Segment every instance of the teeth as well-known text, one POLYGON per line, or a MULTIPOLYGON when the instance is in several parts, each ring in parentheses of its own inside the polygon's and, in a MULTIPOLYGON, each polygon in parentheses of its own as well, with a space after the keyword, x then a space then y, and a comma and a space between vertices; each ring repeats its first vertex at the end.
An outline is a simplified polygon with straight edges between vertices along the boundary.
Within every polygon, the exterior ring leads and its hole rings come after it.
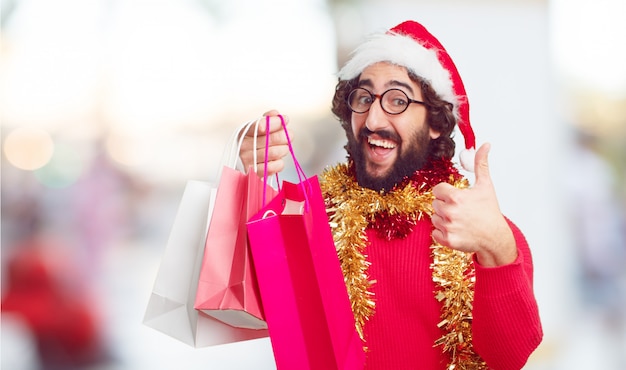
POLYGON ((373 145, 388 149, 394 149, 396 146, 393 142, 377 139, 368 138, 368 143, 371 145, 373 145))

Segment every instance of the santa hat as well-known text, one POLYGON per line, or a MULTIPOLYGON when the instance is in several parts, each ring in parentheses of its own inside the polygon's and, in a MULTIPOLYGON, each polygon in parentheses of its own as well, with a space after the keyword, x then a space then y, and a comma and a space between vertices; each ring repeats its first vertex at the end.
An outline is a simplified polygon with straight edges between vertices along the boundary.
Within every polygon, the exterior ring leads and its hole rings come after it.
POLYGON ((460 76, 454 63, 443 46, 423 25, 413 21, 405 21, 387 32, 373 35, 355 50, 351 58, 338 74, 339 80, 349 80, 355 78, 367 67, 375 63, 384 61, 403 66, 416 75, 428 81, 439 97, 453 105, 453 112, 457 120, 458 126, 464 138, 466 148, 460 154, 461 165, 466 170, 473 171, 474 164, 475 138, 469 119, 469 105, 464 86, 460 76))

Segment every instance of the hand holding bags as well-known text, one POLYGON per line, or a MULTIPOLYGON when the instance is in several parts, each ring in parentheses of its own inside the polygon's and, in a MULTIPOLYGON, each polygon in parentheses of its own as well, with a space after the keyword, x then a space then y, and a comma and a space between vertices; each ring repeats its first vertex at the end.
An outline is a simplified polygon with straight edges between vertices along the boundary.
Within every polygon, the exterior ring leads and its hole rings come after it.
POLYGON ((301 369, 348 370, 363 369, 364 362, 363 344, 355 329, 355 322, 339 262, 335 249, 317 176, 305 179, 289 142, 291 152, 300 180, 299 185, 284 181, 280 192, 247 223, 251 249, 275 358, 279 370, 301 369))
MULTIPOLYGON (((207 232, 207 226, 211 219, 217 190, 215 186, 209 183, 198 181, 189 181, 186 186, 162 259, 142 323, 194 347, 201 347, 267 337, 267 330, 254 330, 238 328, 228 325, 194 309, 194 304, 207 232)), ((249 128, 253 122, 249 122, 236 132, 249 128)), ((232 158, 225 159, 221 163, 233 163, 232 158)), ((237 143, 234 137, 231 142, 237 143)))

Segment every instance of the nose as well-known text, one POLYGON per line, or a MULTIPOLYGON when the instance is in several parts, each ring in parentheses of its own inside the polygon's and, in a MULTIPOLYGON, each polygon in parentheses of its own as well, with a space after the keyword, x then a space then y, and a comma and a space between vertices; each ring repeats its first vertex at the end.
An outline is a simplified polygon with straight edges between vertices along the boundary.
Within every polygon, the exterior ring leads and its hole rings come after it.
POLYGON ((380 97, 376 97, 375 101, 371 105, 369 110, 365 121, 365 125, 369 130, 374 132, 380 130, 385 129, 388 125, 387 114, 382 108, 380 101, 380 97))

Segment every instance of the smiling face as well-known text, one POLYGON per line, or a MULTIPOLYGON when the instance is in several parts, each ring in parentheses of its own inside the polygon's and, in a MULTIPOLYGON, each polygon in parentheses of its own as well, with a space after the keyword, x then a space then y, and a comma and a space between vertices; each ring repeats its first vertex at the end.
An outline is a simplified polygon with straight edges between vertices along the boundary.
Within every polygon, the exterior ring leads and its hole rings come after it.
MULTIPOLYGON (((357 178, 360 185, 377 190, 389 190, 404 178, 421 168, 427 158, 429 140, 439 137, 439 133, 431 129, 427 123, 427 108, 420 104, 410 104, 404 113, 394 115, 386 113, 382 108, 378 97, 366 113, 351 113, 351 133, 348 145, 356 166, 357 178)), ((365 88, 377 96, 392 88, 403 90, 410 99, 422 101, 422 92, 420 86, 410 78, 406 68, 384 62, 379 62, 364 69, 359 78, 358 86, 365 88)))

